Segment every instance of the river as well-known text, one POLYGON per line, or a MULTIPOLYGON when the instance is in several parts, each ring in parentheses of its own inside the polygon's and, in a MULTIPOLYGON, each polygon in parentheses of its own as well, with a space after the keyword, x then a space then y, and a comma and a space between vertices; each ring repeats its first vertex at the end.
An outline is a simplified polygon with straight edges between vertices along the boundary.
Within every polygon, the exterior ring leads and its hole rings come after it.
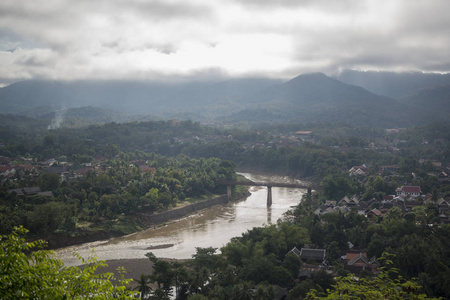
MULTIPOLYGON (((275 223, 292 206, 298 204, 306 190, 290 188, 272 188, 272 195, 273 203, 271 207, 267 207, 266 203, 267 197, 267 188, 257 187, 250 187, 251 194, 247 199, 220 206, 216 206, 179 220, 162 227, 148 229, 129 235, 108 240, 89 243, 59 249, 55 251, 56 257, 62 260, 66 266, 79 265, 80 261, 72 255, 75 251, 84 258, 94 255, 99 259, 103 260, 120 259, 145 258, 145 254, 151 251, 158 257, 182 259, 191 258, 196 251, 195 247, 212 247, 219 248, 229 242, 231 238, 238 236, 253 228, 275 223)), ((264 175, 251 173, 239 173, 256 182, 266 182, 301 183, 301 181, 285 176, 264 175)))

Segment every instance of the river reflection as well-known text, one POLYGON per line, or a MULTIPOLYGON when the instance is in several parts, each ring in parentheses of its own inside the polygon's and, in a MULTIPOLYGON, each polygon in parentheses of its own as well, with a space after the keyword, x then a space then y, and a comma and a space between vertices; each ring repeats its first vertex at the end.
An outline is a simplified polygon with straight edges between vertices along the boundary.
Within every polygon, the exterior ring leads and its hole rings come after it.
MULTIPOLYGON (((62 259, 67 266, 79 264, 78 260, 72 256, 74 251, 86 258, 93 254, 102 260, 140 258, 144 258, 146 253, 151 251, 158 257, 175 258, 179 259, 190 258, 195 252, 195 247, 214 247, 219 248, 229 242, 232 237, 241 236, 241 234, 252 228, 274 223, 292 206, 298 204, 305 190, 289 188, 272 188, 273 205, 268 208, 266 204, 267 196, 267 188, 261 187, 250 187, 251 194, 247 199, 222 206, 216 206, 159 228, 152 228, 126 236, 103 241, 84 244, 60 249, 55 251, 58 258, 62 259)), ((288 177, 260 175, 245 173, 240 173, 251 180, 259 182, 268 181, 291 183, 299 183, 299 181, 288 177)))

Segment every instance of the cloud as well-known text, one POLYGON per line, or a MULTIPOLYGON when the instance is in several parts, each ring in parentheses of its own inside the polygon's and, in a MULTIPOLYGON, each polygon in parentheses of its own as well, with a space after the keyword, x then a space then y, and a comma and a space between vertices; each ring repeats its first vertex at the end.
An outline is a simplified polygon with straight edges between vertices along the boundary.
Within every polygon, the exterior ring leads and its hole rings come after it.
POLYGON ((305 72, 332 72, 345 68, 388 70, 415 70, 449 72, 450 21, 446 14, 450 9, 450 2, 446 0, 413 1, 401 0, 383 1, 369 0, 315 1, 273 0, 262 1, 250 0, 153 0, 79 1, 59 0, 2 0, 0 4, 0 76, 5 82, 33 78, 68 79, 143 79, 197 76, 244 76, 248 75, 292 77, 305 72))

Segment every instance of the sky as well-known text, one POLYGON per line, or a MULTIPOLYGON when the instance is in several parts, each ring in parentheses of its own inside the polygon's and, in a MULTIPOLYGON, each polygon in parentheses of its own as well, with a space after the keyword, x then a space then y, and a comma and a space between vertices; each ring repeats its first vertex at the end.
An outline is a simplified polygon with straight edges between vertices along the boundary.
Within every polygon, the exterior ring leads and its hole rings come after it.
POLYGON ((303 73, 322 72, 331 75, 345 69, 389 71, 417 71, 446 73, 450 71, 450 0, 444 0, 68 0, 1 0, 0 5, 0 86, 27 79, 82 80, 100 79, 133 80, 209 79, 235 77, 254 77, 291 78, 303 73))

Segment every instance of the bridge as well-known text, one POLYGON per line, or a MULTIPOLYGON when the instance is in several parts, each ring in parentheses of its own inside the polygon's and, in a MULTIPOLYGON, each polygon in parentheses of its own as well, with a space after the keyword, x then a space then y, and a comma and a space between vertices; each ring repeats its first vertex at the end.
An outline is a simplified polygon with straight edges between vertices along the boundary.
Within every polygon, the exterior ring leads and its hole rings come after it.
POLYGON ((219 183, 227 186, 227 197, 230 201, 231 197, 231 187, 234 186, 240 185, 249 186, 266 186, 268 191, 267 198, 267 206, 271 206, 272 204, 272 187, 276 187, 293 188, 307 189, 310 196, 311 192, 311 191, 314 186, 310 185, 302 184, 288 183, 266 182, 241 181, 220 181, 219 183))

